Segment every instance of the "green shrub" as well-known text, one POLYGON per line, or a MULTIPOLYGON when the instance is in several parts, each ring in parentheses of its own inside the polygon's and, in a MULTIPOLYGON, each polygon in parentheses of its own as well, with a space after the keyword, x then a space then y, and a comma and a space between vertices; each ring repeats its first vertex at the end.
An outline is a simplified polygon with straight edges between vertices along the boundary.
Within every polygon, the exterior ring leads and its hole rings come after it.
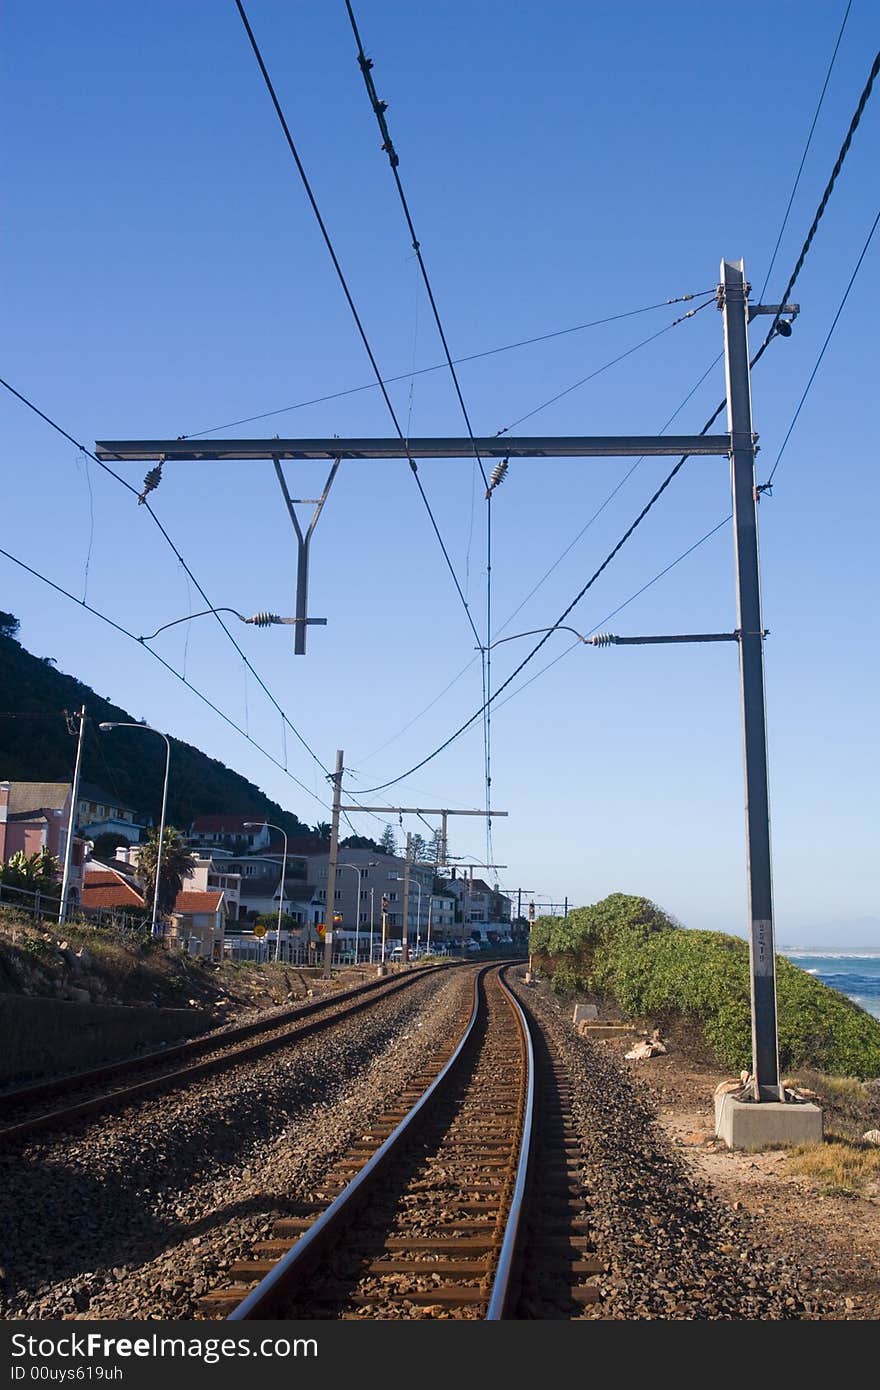
MULTIPOLYGON (((613 1000, 628 1016, 668 1021, 678 1016, 700 1021, 706 1041, 722 1065, 737 1071, 751 1066, 751 1017, 748 943, 741 938, 709 931, 682 929, 648 899, 615 894, 596 904, 570 912, 567 919, 547 919, 543 965, 551 974, 552 988, 562 991, 579 987, 613 1000)), ((821 1071, 864 1078, 880 1075, 880 1023, 839 992, 832 990, 782 956, 777 958, 777 987, 780 1066, 785 1070, 809 1066, 821 1071)))

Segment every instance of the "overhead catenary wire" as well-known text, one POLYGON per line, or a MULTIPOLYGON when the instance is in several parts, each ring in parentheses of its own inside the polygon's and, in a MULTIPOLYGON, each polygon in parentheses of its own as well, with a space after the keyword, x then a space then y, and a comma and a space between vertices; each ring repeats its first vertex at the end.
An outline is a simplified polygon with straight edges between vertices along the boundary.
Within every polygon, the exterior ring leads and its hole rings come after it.
MULTIPOLYGON (((183 440, 196 438, 320 404, 342 399, 351 395, 410 380, 414 377, 448 369, 445 361, 427 366, 369 382, 237 419, 178 436, 183 440)), ((716 291, 711 290, 683 294, 633 309, 606 316, 565 328, 544 333, 453 359, 454 366, 458 366, 500 354, 637 316, 678 303, 691 301, 716 291)))
MULTIPOLYGON (((551 635, 590 589, 628 541, 683 467, 689 456, 685 454, 681 456, 626 531, 552 626, 548 627, 544 635, 500 686, 491 695, 489 703, 494 702, 546 643, 551 635)), ((444 751, 483 714, 482 705, 440 745, 405 772, 383 783, 362 790, 362 794, 368 794, 383 790, 407 778, 444 751)), ((705 435, 725 406, 727 400, 723 400, 704 425, 700 433, 705 435)))
MULTIPOLYGON (((301 733, 289 718, 219 615, 220 610, 213 604, 149 502, 145 502, 146 509, 169 547, 207 605, 206 612, 212 613, 229 640, 264 692, 272 705, 285 721, 293 734, 325 774, 328 770, 301 733)), ((6 380, 0 377, 0 384, 58 433, 71 442, 84 455, 95 462, 110 476, 134 496, 138 496, 137 490, 124 478, 92 452, 6 380)))
MULTIPOLYGON (((643 456, 636 460, 623 477, 569 544, 505 620, 495 631, 500 634, 506 629, 529 600, 550 576, 621 489, 643 460, 643 456)), ((433 708, 479 659, 476 655, 468 661, 431 700, 391 736, 358 761, 363 764, 371 760, 410 729, 413 725, 433 708)), ((660 435, 664 432, 694 395, 723 356, 723 352, 716 356, 660 430, 660 435)))
MULTIPOLYGON (((503 632, 528 602, 533 597, 605 510, 612 500, 622 489, 644 460, 644 455, 637 458, 623 476, 581 528, 577 534, 529 591, 498 629, 498 633, 503 632)), ((723 356, 723 352, 716 355, 686 396, 658 432, 661 436, 691 399, 723 356)))
POLYGON ((386 103, 379 100, 372 77, 372 60, 366 57, 351 1, 344 1, 358 51, 358 60, 370 103, 384 140, 382 148, 386 152, 408 230, 458 403, 476 463, 486 491, 487 524, 486 595, 486 645, 481 657, 481 672, 483 703, 483 728, 487 858, 491 841, 491 819, 489 813, 491 802, 491 660, 489 650, 491 639, 491 566, 492 562, 491 491, 489 480, 475 438, 470 418, 441 317, 399 170, 399 158, 393 145, 385 117, 386 103))
POLYGON ((732 513, 728 513, 725 517, 616 607, 549 662, 542 667, 508 695, 495 709, 502 708, 535 681, 573 651, 583 646, 586 639, 601 629, 614 617, 633 602, 724 527, 732 518, 732 513))
POLYGON ((773 269, 807 157, 840 45, 852 5, 852 0, 848 0, 846 8, 826 73, 818 102, 782 222, 761 290, 759 300, 763 299, 773 269))
POLYGON ((758 361, 775 335, 784 305, 789 302, 789 297, 802 269, 840 173, 842 169, 880 69, 880 51, 874 59, 865 85, 861 93, 845 137, 802 246, 793 270, 780 300, 780 308, 775 315, 766 336, 751 365, 758 361))
MULTIPOLYGON (((365 330, 331 239, 292 136, 287 122, 241 0, 234 0, 293 159, 335 270, 399 440, 405 444, 405 437, 365 330)), ((466 599, 421 480, 415 459, 408 455, 408 462, 448 568, 452 577, 469 624, 478 642, 480 640, 466 599)))
POLYGON ((496 432, 496 437, 503 436, 519 425, 563 398, 659 338, 679 324, 692 317, 702 309, 715 302, 715 290, 704 303, 677 318, 662 328, 616 356, 593 371, 543 402, 496 432))
MULTIPOLYGON (((845 137, 780 302, 781 307, 789 302, 789 296, 799 276, 811 248, 816 232, 827 207, 837 179, 847 156, 880 67, 880 52, 874 60, 845 137)), ((555 629, 568 615, 626 542, 686 462, 686 455, 681 457, 631 526, 565 611, 507 679, 492 695, 493 702, 534 657, 555 629)), ((406 772, 389 781, 367 789, 365 794, 382 790, 403 780, 439 755, 481 716, 482 709, 477 711, 440 745, 406 772)), ((775 315, 764 341, 750 362, 750 370, 756 365, 775 336, 783 307, 775 315)), ((724 398, 700 433, 705 433, 727 404, 724 398)), ((874 231, 873 226, 859 262, 859 266, 874 231)), ((843 307, 842 302, 835 321, 843 307)))
POLYGON ((325 809, 330 809, 327 804, 286 768, 204 693, 152 648, 145 646, 134 633, 100 610, 78 598, 63 587, 4 548, 0 548, 0 554, 13 563, 138 645, 141 650, 146 652, 184 685, 227 724, 243 737, 291 780, 325 809))
POLYGON ((372 108, 379 124, 385 142, 382 147, 387 155, 424 284, 462 415, 472 447, 484 484, 488 489, 489 481, 477 447, 468 412, 428 273, 399 171, 399 159, 392 143, 385 118, 386 103, 379 101, 371 75, 372 61, 366 56, 350 0, 344 0, 358 50, 358 60, 372 108))
POLYGON ((864 259, 880 221, 880 211, 878 211, 838 307, 783 440, 772 468, 766 482, 759 487, 762 492, 771 488, 774 476, 811 388, 864 259))

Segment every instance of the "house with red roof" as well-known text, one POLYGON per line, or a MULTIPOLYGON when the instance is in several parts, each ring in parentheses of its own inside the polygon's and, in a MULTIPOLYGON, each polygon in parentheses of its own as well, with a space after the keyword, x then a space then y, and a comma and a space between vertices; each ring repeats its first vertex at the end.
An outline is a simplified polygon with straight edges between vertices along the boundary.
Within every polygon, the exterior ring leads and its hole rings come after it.
MULTIPOLYGON (((226 893, 222 890, 196 890, 184 888, 176 898, 166 939, 169 945, 176 946, 192 955, 200 955, 209 959, 222 959, 227 915, 226 893)), ((86 863, 86 877, 83 892, 84 909, 140 913, 146 913, 146 902, 142 891, 129 875, 110 866, 91 860, 86 863)))
POLYGON ((257 814, 224 813, 197 816, 193 821, 188 837, 189 845, 209 848, 235 848, 240 854, 243 850, 258 851, 269 847, 271 836, 265 818, 257 814))
POLYGON ((83 908, 89 910, 110 910, 136 912, 146 910, 145 899, 139 887, 126 874, 90 858, 86 861, 82 900, 83 908))
POLYGON ((207 959, 222 960, 223 956, 227 911, 225 891, 221 890, 196 891, 182 890, 177 896, 171 918, 169 941, 192 955, 198 955, 207 959))

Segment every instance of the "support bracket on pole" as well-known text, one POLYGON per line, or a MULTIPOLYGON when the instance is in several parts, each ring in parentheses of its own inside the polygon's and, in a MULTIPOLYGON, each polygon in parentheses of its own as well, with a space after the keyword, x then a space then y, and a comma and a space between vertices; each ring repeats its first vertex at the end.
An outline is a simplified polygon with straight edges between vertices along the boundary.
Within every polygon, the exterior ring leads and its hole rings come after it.
POLYGON ((273 455, 273 464, 296 536, 298 549, 297 570, 295 633, 294 653, 300 655, 306 652, 306 626, 311 625, 325 625, 327 620, 307 617, 308 603, 308 578, 310 542, 340 464, 340 458, 334 459, 321 496, 317 499, 291 499, 279 458, 273 455), (307 529, 304 533, 295 510, 296 505, 304 502, 313 503, 315 509, 307 529))

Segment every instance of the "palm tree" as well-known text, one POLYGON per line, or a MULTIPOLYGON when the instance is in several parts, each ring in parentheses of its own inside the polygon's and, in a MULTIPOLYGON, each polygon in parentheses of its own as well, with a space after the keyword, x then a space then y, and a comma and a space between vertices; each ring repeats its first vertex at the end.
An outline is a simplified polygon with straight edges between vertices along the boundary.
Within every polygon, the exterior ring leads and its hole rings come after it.
POLYGON ((316 824, 313 828, 313 833, 321 839, 330 841, 331 835, 331 824, 324 822, 316 824))
MULTIPOLYGON (((176 899, 185 879, 195 866, 195 856, 185 843, 182 834, 172 827, 166 827, 163 835, 161 873, 158 896, 158 911, 160 915, 167 915, 173 910, 176 899)), ((138 874, 144 885, 144 894, 147 907, 152 910, 159 842, 158 831, 154 828, 140 849, 138 861, 138 874)))

